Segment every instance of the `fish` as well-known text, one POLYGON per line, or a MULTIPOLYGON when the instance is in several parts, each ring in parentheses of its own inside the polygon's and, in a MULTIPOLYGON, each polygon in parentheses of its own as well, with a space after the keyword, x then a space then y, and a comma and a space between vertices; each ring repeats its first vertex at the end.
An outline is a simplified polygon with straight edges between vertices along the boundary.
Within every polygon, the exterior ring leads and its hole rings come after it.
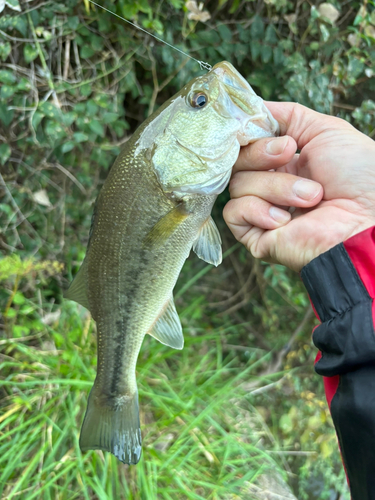
POLYGON ((83 263, 64 296, 88 308, 97 325, 97 375, 90 393, 79 440, 81 451, 100 449, 111 453, 125 464, 137 464, 140 458, 142 446, 136 377, 136 362, 145 335, 149 334, 161 343, 176 349, 182 349, 184 344, 183 332, 173 299, 173 290, 181 269, 192 249, 203 261, 218 266, 222 260, 221 237, 210 214, 216 198, 226 187, 241 147, 263 137, 278 135, 278 124, 261 99, 242 76, 229 62, 224 61, 217 64, 207 73, 192 80, 139 126, 113 164, 98 196, 94 209, 87 250, 83 263))

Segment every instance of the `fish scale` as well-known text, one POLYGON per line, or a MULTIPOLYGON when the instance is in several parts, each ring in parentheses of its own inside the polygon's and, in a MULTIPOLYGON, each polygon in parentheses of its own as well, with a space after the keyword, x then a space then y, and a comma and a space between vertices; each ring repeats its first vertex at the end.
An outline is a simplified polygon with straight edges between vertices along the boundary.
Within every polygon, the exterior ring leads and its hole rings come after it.
POLYGON ((81 450, 100 449, 113 453, 118 459, 127 464, 137 464, 141 454, 141 438, 135 369, 139 352, 145 335, 149 334, 159 341, 176 349, 183 348, 182 328, 173 301, 172 292, 181 269, 191 249, 206 262, 218 265, 222 259, 220 235, 210 215, 216 197, 228 184, 232 168, 241 146, 262 137, 269 137, 277 134, 278 126, 261 100, 231 64, 224 62, 216 65, 207 75, 194 79, 143 123, 127 143, 112 167, 96 202, 86 256, 80 270, 67 292, 66 297, 76 301, 89 309, 97 324, 98 359, 97 376, 90 394, 80 437, 81 450))

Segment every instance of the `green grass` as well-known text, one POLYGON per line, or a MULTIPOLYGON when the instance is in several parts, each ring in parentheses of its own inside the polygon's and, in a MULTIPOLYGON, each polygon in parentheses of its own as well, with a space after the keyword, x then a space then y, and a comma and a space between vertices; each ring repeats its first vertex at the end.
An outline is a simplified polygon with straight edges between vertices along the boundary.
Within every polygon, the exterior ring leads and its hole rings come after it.
MULTIPOLYGON (((264 482, 278 471, 279 484, 293 483, 299 499, 331 498, 329 494, 316 497, 307 494, 309 478, 320 474, 322 470, 331 471, 322 481, 329 488, 343 473, 337 470, 336 441, 332 425, 327 419, 327 407, 314 392, 317 378, 302 368, 311 352, 305 342, 287 358, 284 371, 275 374, 273 350, 260 347, 257 339, 250 339, 247 326, 261 328, 256 311, 260 311, 265 330, 264 339, 278 352, 290 335, 290 329, 281 331, 276 307, 289 316, 294 329, 304 315, 305 305, 297 305, 284 312, 285 299, 300 301, 300 284, 285 297, 279 285, 262 284, 264 307, 254 296, 250 322, 245 314, 235 319, 230 315, 217 316, 207 306, 208 300, 221 297, 224 267, 217 269, 192 259, 187 262, 175 292, 177 306, 184 329, 185 348, 178 352, 147 336, 144 341, 137 365, 143 447, 142 458, 137 466, 125 466, 109 453, 94 451, 82 454, 79 448, 79 434, 89 393, 95 377, 96 357, 95 324, 85 309, 70 300, 55 305, 53 311, 60 311, 60 315, 43 320, 51 311, 50 292, 57 285, 47 276, 59 276, 60 268, 50 262, 31 262, 27 265, 4 259, 1 266, 5 288, 0 294, 3 310, 3 329, 5 336, 0 341, 0 499, 50 500, 92 499, 161 500, 227 500, 264 498, 264 482), (314 459, 323 453, 327 454, 314 473, 314 459), (327 460, 332 454, 335 458, 330 470, 327 460), (9 262, 14 268, 13 279, 8 268, 9 262)), ((224 254, 229 260, 233 251, 241 251, 236 244, 224 254)))
POLYGON ((235 355, 223 357, 219 331, 192 337, 185 331, 186 344, 183 351, 174 351, 149 337, 145 339, 137 367, 143 439, 143 454, 138 466, 124 466, 109 454, 98 451, 81 454, 78 443, 79 433, 89 391, 95 376, 96 343, 92 323, 84 309, 72 302, 64 302, 58 324, 46 328, 45 335, 36 342, 22 342, 16 339, 4 341, 1 371, 6 377, 0 380, 1 389, 8 395, 3 398, 0 420, 0 485, 1 498, 12 499, 148 499, 216 499, 241 498, 241 490, 267 469, 280 467, 268 451, 278 448, 268 437, 264 424, 260 424, 246 400, 241 382, 255 376, 258 365, 266 359, 255 349, 246 365, 239 363, 235 355), (242 423, 247 419, 248 427, 242 423))

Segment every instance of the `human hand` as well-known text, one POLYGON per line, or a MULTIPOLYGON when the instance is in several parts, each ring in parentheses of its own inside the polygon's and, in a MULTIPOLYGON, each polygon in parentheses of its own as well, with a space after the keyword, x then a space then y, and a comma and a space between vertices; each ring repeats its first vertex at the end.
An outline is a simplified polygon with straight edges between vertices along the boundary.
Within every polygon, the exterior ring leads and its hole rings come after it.
POLYGON ((241 149, 239 157, 234 168, 229 188, 231 199, 224 208, 224 219, 237 240, 243 243, 254 257, 282 264, 297 271, 317 256, 343 241, 375 224, 375 142, 341 119, 316 112, 299 104, 268 102, 267 106, 280 125, 282 137, 262 139, 241 149), (287 211, 289 207, 297 207, 292 214, 287 211), (298 147, 300 154, 295 154, 298 147))

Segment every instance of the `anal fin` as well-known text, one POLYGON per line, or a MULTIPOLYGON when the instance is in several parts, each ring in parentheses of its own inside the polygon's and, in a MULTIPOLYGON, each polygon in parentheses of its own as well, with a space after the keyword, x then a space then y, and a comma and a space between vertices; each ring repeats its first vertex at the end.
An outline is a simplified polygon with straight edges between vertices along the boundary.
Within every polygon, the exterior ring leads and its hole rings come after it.
POLYGON ((148 333, 163 344, 176 349, 183 349, 184 341, 180 320, 177 313, 174 302, 173 297, 171 297, 164 311, 157 321, 152 330, 148 333))
POLYGON ((75 301, 89 310, 89 303, 87 293, 87 262, 88 261, 84 260, 77 274, 74 278, 68 289, 64 294, 64 298, 75 301))

